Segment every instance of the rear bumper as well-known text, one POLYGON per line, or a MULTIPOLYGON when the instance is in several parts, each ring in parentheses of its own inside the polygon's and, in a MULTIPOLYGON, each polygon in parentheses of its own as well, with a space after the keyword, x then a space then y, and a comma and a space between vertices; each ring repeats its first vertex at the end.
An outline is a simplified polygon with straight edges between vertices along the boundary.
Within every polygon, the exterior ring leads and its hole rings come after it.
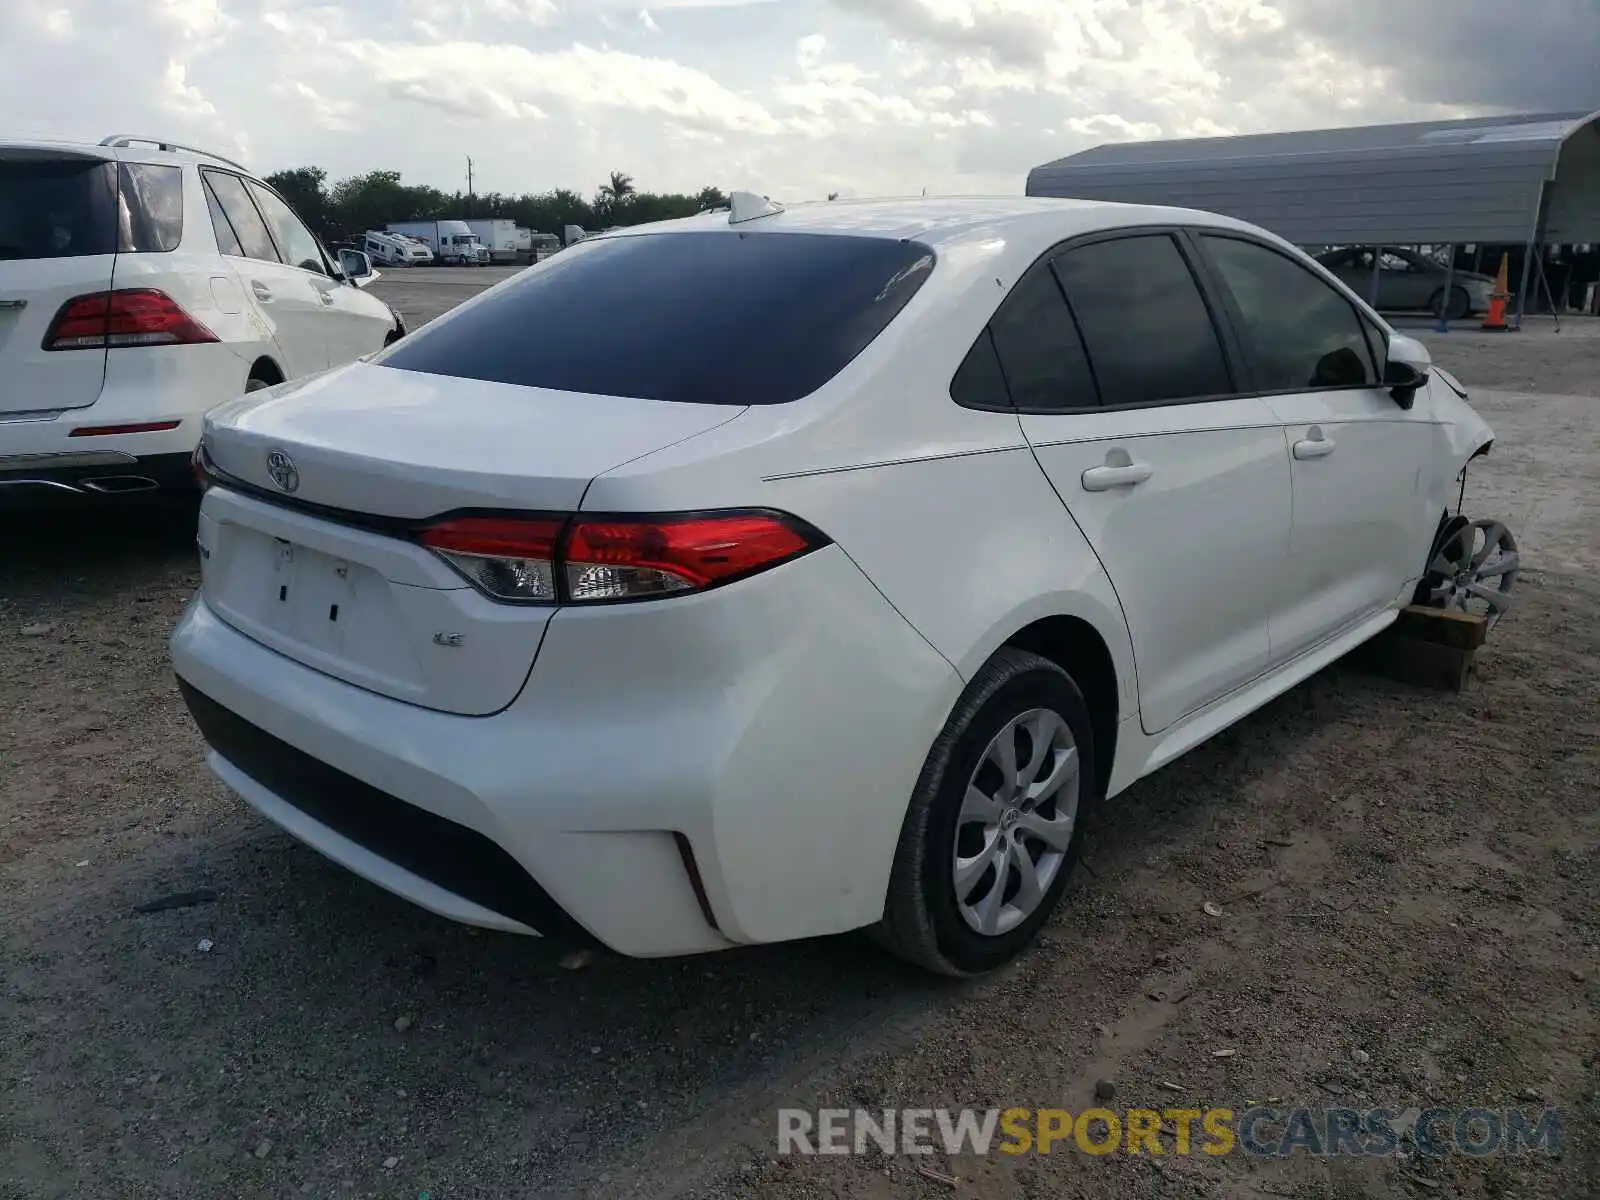
POLYGON ((114 351, 108 356, 105 381, 94 404, 21 418, 0 418, 0 505, 33 505, 52 501, 101 502, 124 500, 157 491, 193 489, 188 461, 199 438, 204 414, 212 407, 243 393, 249 363, 226 342, 177 347, 151 347, 114 351), (79 434, 80 429, 172 424, 171 428, 132 432, 79 434), (110 481, 101 486, 91 486, 95 480, 110 481))
POLYGON ((188 452, 145 455, 139 458, 122 452, 90 452, 0 456, 0 507, 12 508, 67 504, 99 504, 123 502, 143 496, 180 494, 196 490, 188 452))
POLYGON ((924 759, 961 686, 953 669, 918 636, 835 546, 757 577, 692 598, 555 614, 524 692, 506 710, 489 717, 452 716, 376 695, 294 663, 236 632, 197 597, 173 634, 172 659, 209 745, 212 768, 259 811, 337 862, 440 915, 487 927, 597 941, 623 954, 663 956, 839 932, 879 920, 904 811, 924 759))

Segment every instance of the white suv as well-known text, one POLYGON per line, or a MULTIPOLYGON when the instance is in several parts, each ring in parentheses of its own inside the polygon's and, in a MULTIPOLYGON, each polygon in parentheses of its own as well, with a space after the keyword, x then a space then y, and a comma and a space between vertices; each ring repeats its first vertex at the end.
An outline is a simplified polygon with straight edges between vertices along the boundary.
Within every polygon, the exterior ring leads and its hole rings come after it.
POLYGON ((367 255, 347 250, 334 261, 279 195, 243 168, 221 157, 174 144, 116 135, 97 145, 0 140, 0 501, 120 495, 193 484, 188 465, 207 409, 248 391, 309 375, 376 351, 405 333, 401 317, 361 288, 376 278, 367 255))

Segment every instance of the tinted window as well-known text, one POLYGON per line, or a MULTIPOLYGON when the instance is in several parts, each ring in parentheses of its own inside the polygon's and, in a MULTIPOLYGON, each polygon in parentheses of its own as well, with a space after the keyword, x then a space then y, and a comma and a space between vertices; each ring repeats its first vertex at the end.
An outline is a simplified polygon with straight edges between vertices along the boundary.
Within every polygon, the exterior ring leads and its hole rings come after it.
POLYGON ((270 190, 251 182, 248 186, 260 212, 267 222, 282 258, 288 264, 320 274, 327 274, 318 241, 283 200, 270 190))
POLYGON ((175 250, 181 241, 183 228, 183 171, 177 166, 125 163, 121 167, 121 189, 119 215, 119 250, 126 252, 169 252, 175 250))
POLYGON ((1082 333, 1104 405, 1148 403, 1227 394, 1233 390, 1217 335, 1197 285, 1171 236, 1137 236, 1094 243, 1071 250, 1054 261, 1082 333))
POLYGON ((917 291, 934 266, 934 252, 920 244, 879 238, 770 232, 701 232, 625 236, 582 243, 526 271, 479 303, 419 329, 376 359, 384 365, 414 371, 594 394, 731 405, 783 403, 804 396, 830 380, 882 331, 917 291))
POLYGON ((111 254, 117 250, 117 179, 115 163, 74 161, 0 161, 0 260, 61 258, 111 254))
POLYGON ((973 345, 952 380, 951 395, 959 404, 981 408, 1008 407, 1011 403, 1005 377, 1002 372, 990 331, 986 328, 973 345))
POLYGON ((1073 318, 1056 280, 1047 266, 1028 273, 1002 305, 991 324, 995 347, 1015 406, 1031 410, 1094 406, 1097 392, 1073 318))
POLYGON ((212 189, 208 179, 202 184, 218 246, 219 252, 225 255, 244 257, 244 252, 240 246, 226 215, 212 189))
MULTIPOLYGON (((212 197, 224 214, 232 236, 232 242, 244 256, 269 261, 280 261, 266 226, 251 200, 241 179, 235 176, 219 172, 203 172, 203 177, 212 197)), ((219 245, 224 241, 223 234, 218 230, 219 245)))
POLYGON ((1232 238, 1204 236, 1200 240, 1233 298, 1243 322, 1239 331, 1251 368, 1255 388, 1266 391, 1290 391, 1326 387, 1357 387, 1374 385, 1376 378, 1370 350, 1353 305, 1326 283, 1284 255, 1258 245, 1232 238))

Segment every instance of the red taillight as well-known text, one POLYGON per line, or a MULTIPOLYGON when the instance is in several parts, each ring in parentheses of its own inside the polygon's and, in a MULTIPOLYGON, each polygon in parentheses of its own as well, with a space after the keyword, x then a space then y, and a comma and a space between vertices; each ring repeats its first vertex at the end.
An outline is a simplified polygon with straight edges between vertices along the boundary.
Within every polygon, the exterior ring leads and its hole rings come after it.
POLYGON ((556 601, 555 560, 557 541, 564 523, 564 519, 467 517, 446 520, 423 531, 420 539, 481 590, 495 599, 528 603, 552 603, 556 601))
POLYGON ((735 513, 629 518, 528 518, 468 517, 447 520, 423 530, 419 538, 489 596, 506 601, 541 603, 637 600, 703 589, 766 569, 824 544, 826 539, 780 513, 735 513))
POLYGON ((575 601, 626 599, 703 588, 780 562, 810 548, 810 540, 782 519, 768 514, 731 514, 655 520, 589 520, 578 518, 567 537, 562 555, 569 598, 575 601))
POLYGON ((152 289, 125 289, 77 297, 63 304, 42 341, 42 348, 48 351, 207 343, 219 341, 215 334, 188 314, 177 302, 163 292, 152 289))
POLYGON ((208 453, 207 453, 203 438, 196 446, 191 458, 191 469, 199 489, 202 493, 215 482, 208 453))

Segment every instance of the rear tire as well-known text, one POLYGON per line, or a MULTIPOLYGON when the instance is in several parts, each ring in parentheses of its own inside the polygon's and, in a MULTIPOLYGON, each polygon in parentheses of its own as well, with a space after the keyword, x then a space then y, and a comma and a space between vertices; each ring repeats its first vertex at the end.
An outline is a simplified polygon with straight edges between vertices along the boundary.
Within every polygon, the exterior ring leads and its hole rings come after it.
POLYGON ((265 389, 275 385, 270 381, 255 377, 250 377, 247 381, 245 390, 246 394, 256 391, 265 389))
POLYGON ((967 686, 928 755, 910 803, 893 864, 883 921, 870 932, 891 953, 939 975, 967 978, 996 969, 1015 957, 1032 941, 1058 903, 1081 851, 1084 818, 1098 799, 1092 727, 1084 697, 1072 678, 1056 664, 1036 655, 1007 647, 998 652, 967 686), (1002 762, 1016 762, 1015 786, 1008 784, 1002 762))
MULTIPOLYGON (((1448 305, 1443 314, 1450 320, 1463 320, 1471 313, 1471 302, 1468 293, 1460 287, 1451 287, 1449 294, 1448 305)), ((1430 308, 1436 315, 1440 314, 1442 305, 1444 305, 1442 288, 1431 297, 1430 308)))

